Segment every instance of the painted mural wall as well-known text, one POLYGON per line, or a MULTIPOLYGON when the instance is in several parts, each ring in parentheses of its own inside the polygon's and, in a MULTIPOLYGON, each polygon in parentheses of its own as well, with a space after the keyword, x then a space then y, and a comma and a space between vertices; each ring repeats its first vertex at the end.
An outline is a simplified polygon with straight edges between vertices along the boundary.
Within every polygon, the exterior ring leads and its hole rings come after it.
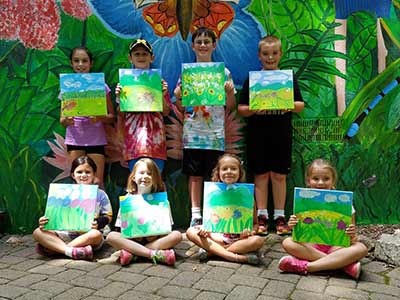
MULTIPOLYGON (((337 189, 353 191, 358 223, 399 223, 400 219, 400 8, 400 0, 373 1, 317 0, 257 0, 217 1, 199 0, 177 1, 125 0, 113 1, 91 0, 0 0, 0 210, 8 211, 8 232, 30 232, 37 224, 37 218, 43 214, 50 182, 69 182, 69 163, 64 140, 65 129, 60 125, 59 74, 72 72, 68 58, 72 47, 86 45, 94 54, 93 72, 104 72, 107 84, 114 90, 118 80, 118 68, 130 68, 127 58, 128 44, 132 38, 142 37, 152 43, 156 57, 154 67, 160 68, 172 91, 179 76, 181 63, 194 61, 191 45, 191 31, 200 26, 211 27, 218 36, 217 48, 213 56, 213 61, 223 61, 231 71, 238 92, 249 71, 261 68, 257 56, 257 41, 266 34, 274 34, 282 39, 284 55, 280 65, 281 69, 293 69, 297 76, 306 105, 305 109, 293 122, 295 130, 292 171, 288 179, 287 214, 292 211, 292 191, 295 186, 304 186, 304 167, 314 158, 323 157, 332 161, 337 167, 339 178, 337 189)), ((175 221, 178 226, 187 226, 189 221, 189 203, 186 178, 181 172, 182 144, 182 115, 174 111, 166 119, 168 135, 168 159, 164 173, 175 221)), ((124 193, 128 170, 122 158, 122 136, 116 125, 107 127, 108 144, 105 188, 116 210, 118 196, 124 193)), ((234 113, 226 114, 228 151, 240 154, 245 150, 245 122, 234 113)))

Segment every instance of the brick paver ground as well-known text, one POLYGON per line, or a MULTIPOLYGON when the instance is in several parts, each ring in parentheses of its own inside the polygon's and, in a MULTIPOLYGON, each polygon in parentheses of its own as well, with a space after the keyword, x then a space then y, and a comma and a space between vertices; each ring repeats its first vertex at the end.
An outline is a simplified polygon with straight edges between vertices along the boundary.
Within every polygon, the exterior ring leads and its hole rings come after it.
MULTIPOLYGON (((36 254, 34 249, 35 243, 30 235, 17 238, 13 243, 6 243, 11 236, 4 236, 0 241, 0 299, 50 299, 65 300, 84 299, 91 300, 100 299, 204 299, 242 299, 271 300, 275 299, 310 300, 341 300, 348 299, 371 300, 400 300, 400 268, 366 258, 362 260, 363 270, 360 280, 356 281, 341 273, 330 275, 323 274, 303 276, 281 273, 277 267, 277 263, 284 253, 280 245, 282 238, 271 233, 260 251, 262 265, 253 266, 212 259, 202 264, 197 258, 197 247, 185 239, 176 247, 177 261, 175 266, 154 265, 144 259, 123 268, 117 264, 104 265, 97 262, 77 261, 64 258, 51 259, 42 257, 36 254)), ((101 252, 96 254, 96 258, 106 257, 112 253, 112 249, 106 246, 101 252)))

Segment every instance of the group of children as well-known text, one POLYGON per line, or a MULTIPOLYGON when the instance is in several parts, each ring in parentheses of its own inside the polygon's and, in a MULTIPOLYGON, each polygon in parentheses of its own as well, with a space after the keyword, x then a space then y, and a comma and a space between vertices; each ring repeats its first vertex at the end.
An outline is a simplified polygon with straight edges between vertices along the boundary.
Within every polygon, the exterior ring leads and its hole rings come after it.
MULTIPOLYGON (((261 259, 255 253, 263 246, 268 224, 267 200, 269 183, 271 182, 274 204, 273 218, 278 234, 289 234, 297 221, 296 216, 291 216, 288 223, 285 221, 286 177, 290 171, 292 138, 291 123, 292 112, 300 112, 305 105, 294 77, 294 110, 249 110, 249 81, 244 83, 238 106, 238 113, 248 119, 247 158, 249 171, 254 174, 256 209, 254 215, 253 230, 246 229, 240 234, 211 233, 202 228, 201 202, 204 180, 211 177, 211 181, 229 184, 245 181, 245 170, 238 156, 225 153, 224 109, 234 110, 236 106, 235 89, 229 70, 225 69, 225 80, 226 106, 183 107, 181 100, 182 92, 180 79, 175 89, 176 107, 184 114, 183 141, 183 171, 188 177, 189 192, 191 203, 191 222, 186 234, 188 239, 200 247, 199 258, 204 260, 213 255, 235 262, 258 264, 261 259), (213 122, 207 122, 208 128, 204 131, 205 116, 213 122)), ((127 194, 144 194, 166 191, 161 175, 166 159, 166 138, 163 117, 169 114, 171 105, 167 83, 162 80, 163 111, 134 113, 118 111, 118 115, 124 126, 124 154, 131 172, 127 182, 127 194)), ((72 161, 71 176, 78 184, 98 184, 102 189, 105 157, 103 147, 107 144, 103 124, 114 122, 115 115, 110 96, 110 90, 106 85, 108 114, 103 117, 60 118, 60 123, 67 127, 66 144, 72 161)), ((359 259, 366 255, 366 247, 356 240, 355 225, 350 225, 346 231, 351 237, 351 246, 347 248, 331 247, 294 242, 290 237, 284 240, 283 247, 291 256, 283 257, 278 264, 282 271, 304 273, 342 268, 353 277, 357 278, 360 270, 359 259)), ((96 215, 90 231, 82 234, 75 232, 47 231, 43 229, 49 218, 40 217, 39 228, 32 233, 38 242, 37 251, 45 255, 60 253, 76 259, 92 259, 93 251, 101 247, 104 241, 101 229, 111 221, 112 214, 110 202, 106 194, 99 188, 96 215)), ((167 235, 132 239, 125 238, 116 230, 107 235, 106 242, 119 251, 114 254, 121 265, 126 265, 139 256, 170 265, 176 263, 174 248, 182 239, 181 232, 173 231, 167 235)), ((337 173, 327 161, 315 160, 306 171, 306 186, 313 188, 334 189, 337 173)), ((196 62, 212 62, 212 54, 216 47, 215 32, 203 27, 192 33, 192 48, 196 56, 196 62)), ((280 39, 268 35, 259 42, 258 54, 264 70, 276 70, 282 54, 280 39)), ((149 69, 154 59, 153 49, 146 40, 136 39, 130 44, 128 58, 134 68, 149 69)), ((90 52, 85 48, 74 48, 70 58, 74 72, 89 72, 93 62, 90 52)), ((118 83, 116 90, 116 98, 118 104, 121 87, 118 83)), ((117 217, 116 227, 121 226, 117 217)))

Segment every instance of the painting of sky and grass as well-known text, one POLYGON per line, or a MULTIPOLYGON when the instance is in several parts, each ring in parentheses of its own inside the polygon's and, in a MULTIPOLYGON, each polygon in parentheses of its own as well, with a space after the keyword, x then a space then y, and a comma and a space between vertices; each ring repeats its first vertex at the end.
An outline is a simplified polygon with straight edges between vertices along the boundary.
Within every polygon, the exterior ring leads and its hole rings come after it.
POLYGON ((48 197, 45 213, 45 215, 49 220, 45 227, 46 230, 58 230, 79 231, 86 232, 90 230, 93 219, 94 221, 98 187, 97 185, 79 184, 64 184, 52 183, 49 188, 48 197))
POLYGON ((60 74, 61 105, 61 115, 65 117, 84 116, 102 116, 107 115, 107 109, 104 74, 102 73, 72 73, 70 74, 60 74))
POLYGON ((292 109, 294 108, 293 83, 293 70, 270 70, 268 71, 253 71, 249 72, 249 100, 250 110, 269 110, 292 109))
POLYGON ((119 77, 122 88, 120 96, 120 110, 126 112, 161 112, 163 109, 162 96, 161 69, 119 69, 119 77))
POLYGON ((204 182, 203 227, 210 232, 234 233, 239 234, 245 229, 252 230, 253 224, 254 189, 254 184, 238 183, 229 185, 219 182, 204 182))
POLYGON ((182 105, 187 106, 216 105, 225 106, 225 91, 224 87, 225 79, 225 65, 221 62, 216 62, 214 63, 186 63, 182 64, 182 105))
POLYGON ((352 206, 353 192, 346 191, 298 188, 296 187, 294 193, 294 213, 298 219, 298 224, 294 227, 292 236, 295 241, 346 247, 350 245, 350 238, 345 232, 346 227, 351 224, 352 216, 352 206))
POLYGON ((122 236, 129 238, 162 235, 167 234, 171 232, 172 219, 171 217, 170 206, 166 192, 158 192, 160 193, 144 194, 130 194, 126 196, 120 197, 121 230, 122 236))

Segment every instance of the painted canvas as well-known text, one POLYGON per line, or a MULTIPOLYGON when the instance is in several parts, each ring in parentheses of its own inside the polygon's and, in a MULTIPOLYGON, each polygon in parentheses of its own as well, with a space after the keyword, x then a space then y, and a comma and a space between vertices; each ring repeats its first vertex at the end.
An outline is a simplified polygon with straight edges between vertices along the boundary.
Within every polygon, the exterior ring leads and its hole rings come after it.
POLYGON ((330 245, 335 246, 342 246, 346 247, 350 245, 350 238, 345 232, 346 227, 351 224, 352 216, 352 208, 353 192, 348 191, 328 190, 301 188, 296 187, 294 191, 294 213, 298 219, 298 223, 294 228, 292 236, 295 241, 330 245))
POLYGON ((85 232, 91 230, 91 224, 94 219, 98 189, 98 185, 76 184, 64 184, 52 183, 49 188, 48 197, 45 213, 45 216, 49 218, 48 222, 45 226, 45 230, 59 230, 80 231, 85 232))
POLYGON ((120 96, 120 110, 126 112, 161 112, 163 109, 162 96, 161 69, 148 69, 144 70, 140 69, 119 69, 119 77, 122 88, 120 96))
POLYGON ((61 115, 65 117, 84 116, 102 116, 107 115, 107 108, 104 73, 71 73, 69 74, 60 74, 61 107, 61 115))
POLYGON ((171 218, 170 207, 166 192, 162 192, 158 193, 129 195, 120 199, 121 229, 122 236, 129 238, 142 237, 167 234, 171 232, 171 218))
POLYGON ((221 62, 216 62, 214 63, 186 63, 182 64, 182 105, 187 106, 216 105, 225 106, 225 92, 224 88, 225 76, 225 65, 221 62))
POLYGON ((233 233, 240 234, 244 229, 248 229, 252 230, 253 226, 254 189, 254 184, 239 183, 229 185, 219 182, 205 182, 204 187, 203 225, 205 229, 211 232, 233 233))
POLYGON ((250 110, 261 110, 259 109, 267 110, 294 109, 293 82, 293 70, 269 70, 267 71, 253 71, 249 72, 249 102, 250 110))

